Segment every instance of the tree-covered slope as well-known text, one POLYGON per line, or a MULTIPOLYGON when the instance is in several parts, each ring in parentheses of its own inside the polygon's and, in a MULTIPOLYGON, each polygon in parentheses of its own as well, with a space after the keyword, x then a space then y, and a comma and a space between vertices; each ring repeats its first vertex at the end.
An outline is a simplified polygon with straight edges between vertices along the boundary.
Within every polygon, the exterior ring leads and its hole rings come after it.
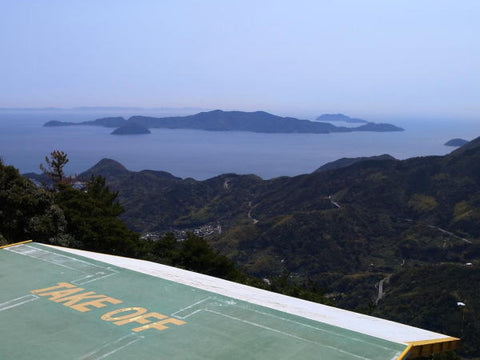
POLYGON ((208 242, 251 274, 264 277, 286 276, 296 283, 309 283, 318 288, 327 289, 329 298, 338 306, 379 315, 454 335, 458 335, 457 308, 449 309, 452 299, 468 298, 472 304, 470 313, 473 324, 464 327, 465 355, 480 355, 475 333, 477 328, 476 310, 480 303, 479 298, 454 289, 450 276, 454 271, 457 287, 477 289, 480 285, 477 278, 463 268, 464 264, 471 263, 475 272, 480 263, 480 140, 476 139, 446 156, 419 157, 401 161, 392 159, 359 161, 351 165, 294 177, 282 177, 265 181, 255 176, 227 174, 203 181, 176 178, 170 174, 159 176, 152 172, 131 172, 125 169, 114 176, 108 161, 96 168, 119 193, 119 198, 126 209, 123 218, 131 228, 141 231, 158 231, 197 230, 213 225, 222 230, 208 233, 208 242), (411 283, 412 273, 420 278, 423 270, 430 285, 418 287, 411 283), (382 284, 385 293, 379 295, 379 282, 386 279, 382 284), (447 314, 433 321, 440 310, 447 314), (432 300, 433 309, 424 303, 432 300), (415 320, 407 314, 416 314, 415 320), (412 301, 424 304, 416 306, 412 301))
POLYGON ((37 241, 63 244, 68 243, 69 239, 65 231, 67 223, 63 212, 59 206, 55 202, 54 194, 44 189, 39 188, 30 181, 19 174, 18 170, 11 166, 4 165, 0 159, 0 241, 4 243, 24 241, 35 237, 37 241))
POLYGON ((459 264, 440 264, 432 266, 420 266, 402 271, 392 276, 387 287, 387 294, 371 314, 423 328, 433 329, 462 339, 463 346, 460 352, 469 357, 479 357, 480 331, 480 305, 479 296, 480 270, 478 266, 459 264))
POLYGON ((479 165, 480 148, 473 147, 469 151, 451 154, 444 157, 427 157, 404 160, 365 160, 346 167, 294 177, 282 177, 266 181, 252 175, 227 174, 203 181, 176 178, 169 174, 148 171, 131 172, 123 168, 119 173, 119 164, 106 160, 88 172, 104 176, 113 189, 119 191, 119 199, 127 210, 122 217, 130 227, 138 231, 151 231, 192 230, 203 225, 213 224, 221 226, 222 231, 211 239, 212 244, 242 264, 253 273, 261 274, 280 273, 283 269, 311 276, 327 271, 355 272, 368 270, 372 263, 376 268, 391 270, 404 261, 436 262, 452 260, 461 261, 466 260, 477 251, 479 204, 479 165))

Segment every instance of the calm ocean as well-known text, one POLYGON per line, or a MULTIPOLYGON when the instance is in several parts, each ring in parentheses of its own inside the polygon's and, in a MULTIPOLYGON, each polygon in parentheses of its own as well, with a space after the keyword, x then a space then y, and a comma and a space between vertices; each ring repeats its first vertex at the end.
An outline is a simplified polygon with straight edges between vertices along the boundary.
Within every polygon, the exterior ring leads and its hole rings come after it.
POLYGON ((39 172, 39 165, 50 152, 56 149, 65 151, 71 159, 65 171, 71 174, 79 173, 91 167, 103 158, 115 159, 131 170, 147 169, 168 171, 176 176, 204 179, 225 173, 256 174, 266 179, 285 175, 290 176, 311 172, 326 163, 344 157, 372 156, 387 153, 398 159, 429 155, 444 155, 454 149, 443 145, 449 139, 459 137, 470 140, 480 135, 480 122, 468 121, 434 121, 408 120, 386 121, 405 128, 405 132, 385 133, 359 132, 355 133, 319 134, 266 134, 242 132, 210 132, 206 131, 153 129, 151 135, 116 136, 110 135, 111 129, 87 126, 50 128, 41 127, 48 120, 78 121, 89 120, 114 114, 84 113, 0 111, 0 156, 6 164, 14 165, 22 172, 39 172))

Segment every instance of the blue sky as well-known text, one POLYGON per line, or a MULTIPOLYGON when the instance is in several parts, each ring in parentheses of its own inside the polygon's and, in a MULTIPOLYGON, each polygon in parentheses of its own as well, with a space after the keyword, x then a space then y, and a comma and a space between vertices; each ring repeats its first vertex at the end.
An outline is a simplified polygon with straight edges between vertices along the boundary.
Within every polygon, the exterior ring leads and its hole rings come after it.
POLYGON ((480 0, 330 0, 295 1, 171 0, 82 0, 0 0, 0 107, 64 107, 87 106, 194 107, 246 110, 265 110, 284 115, 342 112, 355 116, 476 118, 480 113, 480 0))

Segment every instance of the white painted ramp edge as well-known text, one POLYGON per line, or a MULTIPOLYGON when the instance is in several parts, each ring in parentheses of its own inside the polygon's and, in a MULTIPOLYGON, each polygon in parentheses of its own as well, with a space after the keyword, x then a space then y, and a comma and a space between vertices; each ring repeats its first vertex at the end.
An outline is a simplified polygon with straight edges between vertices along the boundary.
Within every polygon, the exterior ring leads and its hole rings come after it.
POLYGON ((339 327, 397 343, 404 344, 412 342, 438 340, 451 338, 449 336, 394 322, 333 307, 291 297, 213 277, 148 261, 103 254, 80 250, 40 244, 41 245, 113 265, 193 287, 251 303, 339 327))

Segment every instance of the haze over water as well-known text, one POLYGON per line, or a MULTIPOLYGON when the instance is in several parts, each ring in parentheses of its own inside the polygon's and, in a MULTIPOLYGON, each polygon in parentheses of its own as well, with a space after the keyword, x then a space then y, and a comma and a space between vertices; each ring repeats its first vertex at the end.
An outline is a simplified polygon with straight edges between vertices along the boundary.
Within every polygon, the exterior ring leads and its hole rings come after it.
POLYGON ((38 165, 54 148, 66 151, 71 159, 66 170, 72 173, 83 171, 105 157, 116 159, 132 170, 155 169, 168 171, 177 176, 202 179, 228 172, 255 173, 265 178, 311 172, 325 163, 343 157, 367 156, 388 153, 399 159, 416 156, 445 154, 453 149, 442 145, 453 137, 473 138, 480 135, 480 126, 474 121, 480 113, 478 97, 480 90, 480 0, 379 1, 375 0, 226 1, 222 0, 200 1, 97 1, 5 0, 0 13, 0 45, 9 51, 0 59, 0 156, 23 172, 38 171, 38 165), (406 128, 403 133, 298 134, 221 133, 189 130, 154 130, 146 137, 117 137, 109 135, 111 129, 91 127, 59 128, 41 128, 47 120, 80 121, 106 116, 130 116, 136 113, 52 112, 7 112, 5 108, 74 108, 82 105, 97 107, 181 108, 186 107, 248 111, 267 111, 278 115, 312 119, 323 113, 340 113, 376 122, 387 122, 406 128))
POLYGON ((33 112, 4 112, 0 112, 0 155, 5 163, 15 166, 22 172, 39 172, 39 165, 50 152, 57 149, 65 151, 71 159, 65 171, 71 174, 85 171, 103 158, 111 158, 136 171, 146 169, 167 171, 182 178, 191 177, 200 180, 226 173, 256 174, 266 179, 281 176, 292 176, 311 172, 326 163, 344 157, 373 156, 387 153, 398 159, 430 155, 443 155, 455 149, 443 145, 450 138, 459 137, 471 140, 480 135, 480 122, 470 121, 424 120, 415 119, 401 120, 389 119, 384 121, 406 128, 403 132, 380 133, 364 132, 321 134, 269 134, 245 132, 216 132, 193 130, 152 129, 149 135, 110 136, 112 129, 90 126, 60 127, 42 127, 45 122, 52 119, 67 121, 84 121, 117 114, 74 112, 65 113, 33 112))

